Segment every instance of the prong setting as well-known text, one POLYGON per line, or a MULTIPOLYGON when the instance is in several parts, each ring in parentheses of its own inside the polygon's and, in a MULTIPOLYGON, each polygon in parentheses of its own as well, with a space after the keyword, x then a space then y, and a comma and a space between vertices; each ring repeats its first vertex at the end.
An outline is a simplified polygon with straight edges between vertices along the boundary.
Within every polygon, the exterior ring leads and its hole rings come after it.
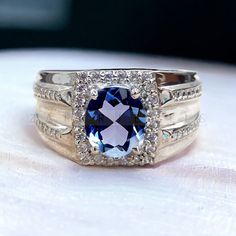
POLYGON ((140 90, 136 87, 135 87, 131 89, 131 95, 133 99, 136 99, 140 97, 140 90))
POLYGON ((91 98, 94 100, 96 100, 98 95, 98 90, 94 88, 92 88, 90 94, 91 98))

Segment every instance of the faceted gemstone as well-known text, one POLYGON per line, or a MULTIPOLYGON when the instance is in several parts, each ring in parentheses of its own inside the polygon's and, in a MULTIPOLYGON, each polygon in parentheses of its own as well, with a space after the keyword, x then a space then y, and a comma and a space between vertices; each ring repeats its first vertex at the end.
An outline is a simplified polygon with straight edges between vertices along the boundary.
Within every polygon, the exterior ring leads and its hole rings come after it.
POLYGON ((141 102, 140 98, 136 99, 132 98, 129 90, 122 87, 109 87, 98 91, 98 95, 96 100, 92 99, 89 103, 86 111, 85 124, 85 128, 86 134, 92 146, 97 148, 99 152, 109 157, 114 157, 119 158, 127 155, 131 152, 133 148, 138 147, 142 144, 144 136, 144 129, 146 122, 146 113, 141 102))

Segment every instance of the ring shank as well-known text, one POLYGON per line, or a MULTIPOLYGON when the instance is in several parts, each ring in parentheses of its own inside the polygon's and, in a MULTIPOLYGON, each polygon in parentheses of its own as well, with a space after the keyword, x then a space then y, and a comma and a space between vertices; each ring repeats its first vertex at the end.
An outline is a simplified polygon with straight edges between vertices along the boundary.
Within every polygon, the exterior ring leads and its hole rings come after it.
MULTIPOLYGON (((159 154, 155 161, 158 162, 164 160, 186 148, 194 139, 197 133, 199 121, 199 98, 201 94, 201 85, 195 72, 181 71, 174 71, 152 70, 157 82, 160 96, 160 139, 159 154), (181 138, 177 137, 182 134, 181 138)), ((73 81, 79 71, 40 71, 34 89, 37 102, 36 107, 36 123, 39 134, 48 145, 59 153, 76 162, 77 160, 73 137, 72 124, 73 120, 72 115, 71 100, 71 96, 73 81)))

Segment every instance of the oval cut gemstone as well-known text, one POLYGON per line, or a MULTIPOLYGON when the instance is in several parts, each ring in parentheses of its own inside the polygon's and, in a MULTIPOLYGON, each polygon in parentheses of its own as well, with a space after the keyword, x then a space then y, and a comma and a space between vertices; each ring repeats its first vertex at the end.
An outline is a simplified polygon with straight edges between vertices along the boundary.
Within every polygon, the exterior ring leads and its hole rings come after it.
POLYGON ((109 157, 115 157, 117 158, 126 156, 133 150, 131 149, 138 147, 142 144, 144 136, 144 129, 146 122, 146 113, 140 98, 136 99, 132 98, 129 90, 122 87, 109 87, 98 91, 98 95, 96 100, 91 100, 88 105, 85 116, 85 128, 86 134, 92 146, 97 148, 99 152, 109 157))

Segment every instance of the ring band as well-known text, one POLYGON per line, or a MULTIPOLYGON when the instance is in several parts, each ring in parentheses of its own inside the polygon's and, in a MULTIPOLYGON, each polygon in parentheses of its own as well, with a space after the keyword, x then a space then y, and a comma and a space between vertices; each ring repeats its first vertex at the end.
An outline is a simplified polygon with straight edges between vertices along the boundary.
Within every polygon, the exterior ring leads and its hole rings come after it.
POLYGON ((40 71, 34 86, 34 94, 37 100, 36 107, 35 122, 38 132, 44 141, 54 150, 81 165, 124 166, 142 166, 148 164, 152 165, 166 159, 183 150, 195 139, 199 125, 200 112, 199 107, 199 98, 201 94, 201 84, 195 72, 179 70, 173 71, 168 71, 153 69, 100 69, 95 70, 63 71, 40 71))

